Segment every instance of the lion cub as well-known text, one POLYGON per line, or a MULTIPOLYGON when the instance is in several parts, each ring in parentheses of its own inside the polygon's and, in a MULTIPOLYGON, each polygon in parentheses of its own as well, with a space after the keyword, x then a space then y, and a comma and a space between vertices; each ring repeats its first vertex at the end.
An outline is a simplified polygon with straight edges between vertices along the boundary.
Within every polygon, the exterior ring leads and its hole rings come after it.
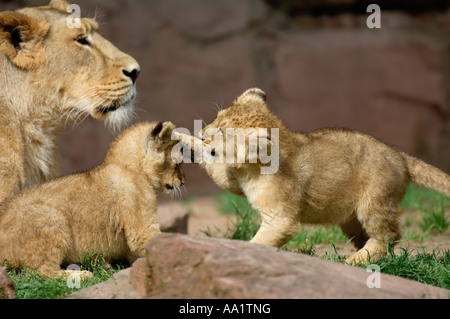
POLYGON ((398 206, 410 181, 435 190, 450 196, 450 177, 438 169, 391 147, 370 136, 351 130, 329 128, 303 134, 294 133, 288 130, 279 118, 270 111, 266 103, 266 95, 262 90, 256 88, 245 91, 230 107, 219 112, 214 122, 201 131, 203 141, 184 134, 178 136, 186 148, 194 146, 194 156, 203 155, 203 160, 195 159, 219 186, 239 195, 246 196, 254 208, 258 210, 262 218, 261 228, 250 242, 280 247, 295 236, 301 223, 324 224, 338 224, 359 250, 347 260, 351 262, 359 262, 378 253, 385 253, 387 242, 399 240, 398 206), (228 144, 228 140, 234 142, 241 128, 241 143, 228 144), (239 150, 246 150, 246 155, 238 159, 239 150), (250 141, 259 141, 251 145, 250 141), (243 143, 248 146, 242 148, 243 143))
POLYGON ((28 189, 3 204, 0 211, 0 263, 4 263, 8 268, 18 268, 25 266, 35 269, 45 276, 61 276, 66 273, 59 268, 63 264, 74 264, 82 262, 86 253, 104 256, 106 262, 125 258, 131 261, 145 254, 145 244, 160 233, 156 215, 157 202, 155 192, 169 192, 182 186, 185 180, 181 166, 171 159, 172 146, 171 135, 175 127, 170 121, 162 123, 140 123, 127 130, 117 138, 110 148, 102 165, 90 171, 60 178, 28 189))

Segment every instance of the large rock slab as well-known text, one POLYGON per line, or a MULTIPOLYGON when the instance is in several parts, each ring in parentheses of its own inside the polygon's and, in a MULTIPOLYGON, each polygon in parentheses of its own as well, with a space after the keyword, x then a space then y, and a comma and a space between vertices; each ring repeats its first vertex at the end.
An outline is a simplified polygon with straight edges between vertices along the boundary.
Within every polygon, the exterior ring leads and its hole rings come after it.
POLYGON ((306 255, 290 253, 270 247, 252 244, 245 242, 214 238, 204 238, 173 234, 161 234, 147 245, 148 257, 136 260, 130 272, 130 283, 138 293, 149 298, 251 298, 403 298, 449 298, 449 291, 393 276, 372 272, 306 255), (378 283, 381 288, 368 288, 378 283))
POLYGON ((16 297, 12 279, 10 278, 8 274, 4 268, 0 266, 0 299, 15 299, 16 297))

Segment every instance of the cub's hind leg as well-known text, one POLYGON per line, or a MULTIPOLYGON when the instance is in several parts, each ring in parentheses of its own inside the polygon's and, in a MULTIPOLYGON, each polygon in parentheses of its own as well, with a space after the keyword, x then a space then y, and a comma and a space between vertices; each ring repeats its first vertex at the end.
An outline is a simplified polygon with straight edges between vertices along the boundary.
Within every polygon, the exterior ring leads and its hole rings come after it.
MULTIPOLYGON (((361 221, 362 230, 367 236, 367 240, 361 249, 346 260, 349 263, 354 264, 364 262, 369 260, 373 262, 379 259, 386 254, 386 245, 391 242, 394 242, 400 239, 400 231, 398 217, 398 212, 397 203, 379 204, 373 202, 363 209, 359 208, 357 212, 358 221, 361 221)), ((357 247, 363 243, 363 241, 357 240, 357 247)), ((360 240, 365 236, 359 236, 360 240)))
POLYGON ((401 238, 398 215, 398 205, 405 193, 410 180, 407 168, 403 158, 400 154, 394 152, 390 149, 379 149, 379 152, 368 155, 368 162, 367 169, 369 173, 364 179, 364 189, 359 198, 355 210, 355 214, 363 229, 367 233, 368 239, 364 246, 356 253, 346 260, 347 262, 356 263, 367 261, 373 262, 385 255, 387 244, 394 243, 401 238))
POLYGON ((29 204, 25 201, 17 203, 2 220, 3 225, 11 225, 0 234, 0 257, 6 259, 15 268, 25 267, 25 269, 35 270, 44 276, 51 277, 59 274, 60 266, 64 260, 70 248, 72 248, 70 236, 71 232, 63 215, 55 208, 44 205, 34 204, 29 204))
POLYGON ((79 278, 80 280, 89 279, 94 277, 93 273, 89 271, 73 270, 67 269, 69 270, 62 270, 59 266, 49 267, 43 266, 45 267, 38 268, 37 271, 40 275, 44 277, 55 278, 59 278, 68 279, 70 276, 73 280, 79 278))
POLYGON ((357 249, 361 249, 365 245, 369 238, 367 234, 360 221, 358 220, 356 215, 355 214, 350 217, 350 219, 345 222, 340 224, 340 226, 343 232, 352 242, 357 249))

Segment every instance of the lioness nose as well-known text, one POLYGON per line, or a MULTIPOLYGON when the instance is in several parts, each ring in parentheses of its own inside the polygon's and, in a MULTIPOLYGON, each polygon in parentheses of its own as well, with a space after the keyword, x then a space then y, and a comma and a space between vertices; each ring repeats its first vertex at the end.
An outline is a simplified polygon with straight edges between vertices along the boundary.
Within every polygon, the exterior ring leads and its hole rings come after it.
POLYGON ((140 70, 139 66, 135 67, 131 67, 127 69, 123 69, 122 71, 125 76, 130 78, 132 80, 133 84, 135 83, 138 76, 139 76, 140 70))

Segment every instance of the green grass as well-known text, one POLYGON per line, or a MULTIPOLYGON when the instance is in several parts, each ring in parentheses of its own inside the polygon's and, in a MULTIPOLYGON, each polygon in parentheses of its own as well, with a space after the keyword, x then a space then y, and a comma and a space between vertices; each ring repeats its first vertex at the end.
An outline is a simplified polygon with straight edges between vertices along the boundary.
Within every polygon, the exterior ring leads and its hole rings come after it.
POLYGON ((239 196, 233 194, 225 191, 225 192, 216 193, 215 198, 219 205, 221 213, 228 214, 238 213, 241 211, 245 211, 250 210, 254 211, 246 198, 239 196))
MULTIPOLYGON (((418 224, 424 236, 436 234, 445 234, 449 229, 450 223, 446 211, 450 206, 450 197, 448 197, 432 190, 420 188, 412 184, 408 188, 404 198, 400 204, 400 207, 405 210, 418 210, 422 212, 421 219, 418 224)), ((410 220, 406 226, 409 226, 410 220)))
MULTIPOLYGON (((421 253, 416 254, 412 254, 410 250, 405 248, 401 248, 401 252, 396 254, 391 246, 388 250, 388 254, 377 261, 369 261, 369 263, 378 265, 382 273, 394 275, 417 281, 423 283, 447 289, 450 289, 450 250, 443 251, 436 247, 432 252, 426 252, 423 248, 421 253)), ((362 263, 355 266, 366 268, 368 263, 362 263)))
POLYGON ((450 206, 450 197, 429 189, 421 188, 413 184, 410 184, 407 189, 406 193, 403 199, 400 203, 400 207, 404 209, 422 209, 427 206, 433 205, 440 204, 446 207, 450 206))
MULTIPOLYGON (((439 287, 450 289, 450 250, 441 250, 438 246, 431 252, 423 250, 418 253, 409 248, 400 248, 396 254, 391 246, 389 246, 387 255, 372 263, 378 265, 382 273, 390 274, 414 280, 439 287)), ((418 210, 420 213, 418 221, 406 218, 402 227, 403 236, 409 240, 420 241, 428 239, 434 235, 448 235, 450 223, 447 213, 450 207, 450 198, 431 190, 422 189, 410 184, 403 200, 400 204, 401 209, 405 211, 418 210)), ((345 258, 336 247, 337 244, 351 245, 350 241, 337 226, 302 226, 296 236, 288 243, 282 249, 298 253, 303 253, 338 262, 344 262, 345 258), (328 254, 317 255, 315 247, 320 244, 328 244, 328 254)), ((216 197, 224 213, 232 213, 236 215, 236 222, 227 233, 222 235, 227 238, 249 241, 256 233, 260 224, 259 215, 245 199, 224 191, 216 197)), ((367 263, 357 265, 366 268, 367 263)))
POLYGON ((80 269, 92 272, 95 276, 90 279, 85 279, 81 280, 79 289, 75 287, 71 288, 71 282, 66 279, 56 278, 48 278, 40 276, 38 273, 29 270, 11 271, 8 272, 13 281, 17 299, 54 299, 63 298, 69 294, 109 279, 113 274, 122 269, 124 269, 124 266, 120 264, 115 265, 107 270, 103 268, 103 259, 92 257, 87 255, 83 263, 79 265, 80 269))
MULTIPOLYGON (((377 265, 382 273, 398 276, 426 284, 446 289, 450 289, 450 250, 441 250, 438 246, 430 252, 425 251, 423 247, 419 253, 415 253, 409 248, 401 248, 395 253, 391 244, 387 246, 388 253, 377 260, 370 260, 354 265, 357 267, 367 269, 368 265, 377 265)), ((340 262, 345 262, 345 256, 341 256, 332 243, 328 255, 318 257, 333 261, 340 262)))

